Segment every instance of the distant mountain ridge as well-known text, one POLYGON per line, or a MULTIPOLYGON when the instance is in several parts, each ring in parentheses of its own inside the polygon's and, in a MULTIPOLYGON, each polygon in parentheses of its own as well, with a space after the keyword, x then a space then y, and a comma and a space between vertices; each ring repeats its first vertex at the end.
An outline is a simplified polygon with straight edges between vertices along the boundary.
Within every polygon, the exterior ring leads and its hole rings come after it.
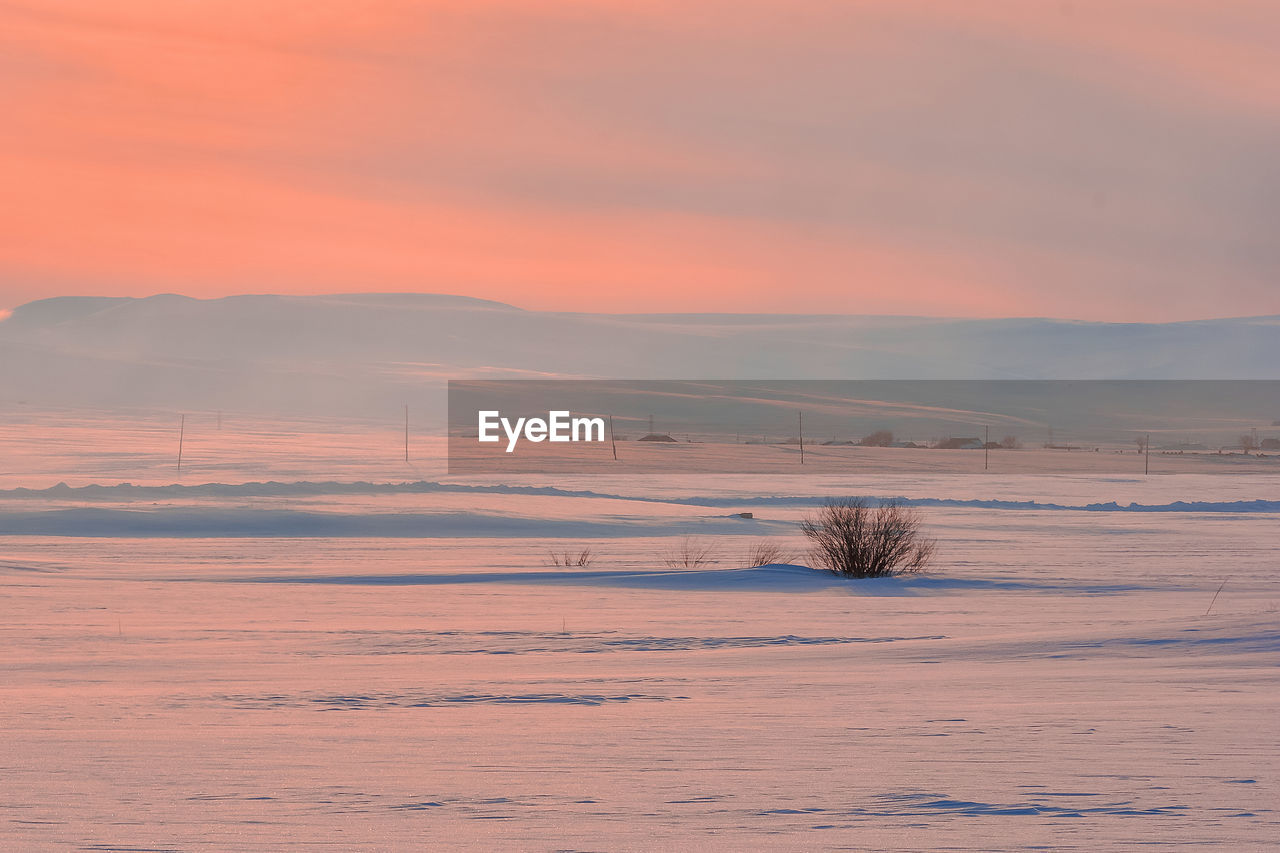
POLYGON ((158 406, 332 412, 390 405, 413 395, 437 394, 446 378, 504 377, 697 378, 1082 378, 1280 378, 1280 316, 1165 323, 1104 323, 1043 319, 963 319, 842 315, 646 314, 620 315, 531 311, 493 301, 443 294, 244 295, 209 300, 166 294, 146 298, 62 297, 27 303, 0 322, 0 405, 158 406))

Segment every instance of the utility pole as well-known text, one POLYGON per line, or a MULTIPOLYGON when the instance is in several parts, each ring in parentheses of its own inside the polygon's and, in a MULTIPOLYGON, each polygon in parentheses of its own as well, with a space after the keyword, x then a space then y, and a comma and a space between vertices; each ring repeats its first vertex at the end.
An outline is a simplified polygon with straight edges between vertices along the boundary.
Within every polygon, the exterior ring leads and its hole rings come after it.
POLYGON ((990 442, 989 437, 989 425, 984 426, 984 471, 987 471, 989 467, 989 446, 990 442))
POLYGON ((179 444, 177 462, 177 471, 181 470, 185 429, 185 414, 180 415, 180 429, 179 444))
POLYGON ((611 413, 608 418, 611 445, 613 460, 617 462, 616 440, 614 434, 613 419, 611 413))
POLYGON ((1147 433, 1145 438, 1144 451, 1144 476, 1149 474, 1150 439, 1149 433, 1147 433))
POLYGON ((800 464, 804 464, 804 446, 803 423, 803 416, 802 411, 798 411, 799 435, 800 464))

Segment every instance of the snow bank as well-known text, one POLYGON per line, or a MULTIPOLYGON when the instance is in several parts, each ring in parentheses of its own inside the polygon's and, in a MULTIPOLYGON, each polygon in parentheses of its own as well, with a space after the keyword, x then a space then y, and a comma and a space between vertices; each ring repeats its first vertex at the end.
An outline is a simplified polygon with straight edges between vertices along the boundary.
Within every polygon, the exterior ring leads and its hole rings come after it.
MULTIPOLYGON (((127 483, 73 487, 63 483, 43 489, 19 488, 0 490, 0 499, 100 502, 171 499, 282 497, 401 494, 487 494, 593 498, 714 508, 748 506, 808 507, 819 506, 836 495, 764 496, 708 496, 656 497, 554 487, 495 484, 478 485, 424 481, 394 483, 354 482, 252 482, 237 484, 210 483, 191 485, 140 486, 127 483)), ((1025 500, 912 497, 885 495, 848 495, 876 501, 896 500, 909 506, 1048 511, 1101 512, 1280 513, 1280 500, 1254 499, 1190 501, 1180 500, 1156 504, 1111 501, 1076 504, 1025 500)))

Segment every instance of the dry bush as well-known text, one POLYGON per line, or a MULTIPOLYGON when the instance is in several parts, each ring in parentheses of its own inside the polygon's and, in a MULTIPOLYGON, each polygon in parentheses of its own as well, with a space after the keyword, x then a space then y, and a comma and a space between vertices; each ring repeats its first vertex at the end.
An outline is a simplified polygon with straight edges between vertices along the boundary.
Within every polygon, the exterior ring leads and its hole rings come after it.
POLYGON ((892 432, 888 430, 876 430, 869 435, 861 439, 859 443, 861 446, 884 447, 888 447, 894 442, 894 436, 892 432))
POLYGON ((691 537, 687 536, 682 539, 680 544, 667 551, 662 558, 668 568, 695 568, 708 564, 716 562, 714 558, 714 546, 691 537))
POLYGON ((795 562, 796 555, 782 546, 770 540, 762 539, 752 544, 748 552, 747 561, 747 567, 753 567, 778 564, 789 564, 795 562))
POLYGON ((561 568, 572 567, 584 567, 590 565, 595 556, 589 547, 577 551, 567 550, 560 552, 553 551, 549 552, 550 565, 561 568))
POLYGON ((812 558, 815 564, 840 576, 854 578, 883 577, 922 571, 934 555, 936 542, 921 535, 921 514, 894 500, 874 507, 864 499, 842 499, 829 502, 802 524, 802 531, 813 544, 812 558))

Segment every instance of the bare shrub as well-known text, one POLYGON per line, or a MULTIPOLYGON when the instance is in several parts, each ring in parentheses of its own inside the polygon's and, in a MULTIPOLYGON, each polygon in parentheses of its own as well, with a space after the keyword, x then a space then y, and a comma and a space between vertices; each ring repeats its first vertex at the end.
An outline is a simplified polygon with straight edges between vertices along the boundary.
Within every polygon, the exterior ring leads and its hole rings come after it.
POLYGON ((843 577, 856 578, 883 577, 922 571, 934 555, 937 544, 920 533, 921 518, 919 512, 893 500, 875 507, 861 498, 830 501, 813 516, 805 519, 800 528, 813 544, 812 559, 816 565, 843 577))
POLYGON ((859 443, 861 446, 882 447, 888 447, 893 443, 894 439, 893 433, 888 430, 876 430, 867 436, 861 439, 859 443))
POLYGON ((552 550, 549 554, 550 565, 561 568, 574 567, 584 567, 590 565, 594 558, 593 550, 588 547, 576 551, 568 550, 559 552, 552 550))
POLYGON ((1021 442, 1015 435, 1006 435, 999 442, 1000 447, 1006 449, 1019 449, 1023 446, 1021 442))
POLYGON ((680 544, 667 551, 662 558, 668 568, 696 568, 707 564, 717 562, 714 558, 714 546, 691 537, 687 536, 681 540, 680 544))
POLYGON ((794 563, 796 555, 775 542, 763 538, 753 543, 748 551, 747 562, 747 567, 755 567, 769 565, 794 563))

